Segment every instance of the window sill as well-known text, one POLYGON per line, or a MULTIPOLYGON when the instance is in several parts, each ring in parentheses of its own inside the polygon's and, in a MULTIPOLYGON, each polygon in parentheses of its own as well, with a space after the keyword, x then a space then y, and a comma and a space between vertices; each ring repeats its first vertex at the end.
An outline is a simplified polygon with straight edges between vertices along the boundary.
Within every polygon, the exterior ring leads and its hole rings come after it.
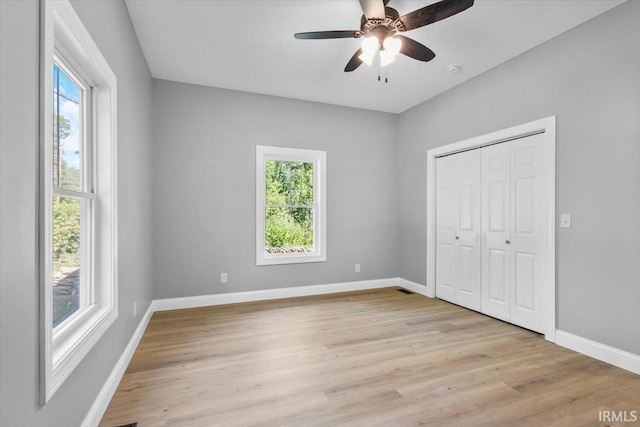
POLYGON ((47 389, 47 400, 51 397, 117 318, 117 311, 114 306, 100 307, 95 305, 88 308, 60 330, 53 335, 52 374, 47 389))
POLYGON ((288 254, 272 255, 264 254, 258 255, 256 263, 257 266, 268 265, 275 265, 288 264, 303 263, 326 262, 326 254, 310 253, 306 254, 288 254))

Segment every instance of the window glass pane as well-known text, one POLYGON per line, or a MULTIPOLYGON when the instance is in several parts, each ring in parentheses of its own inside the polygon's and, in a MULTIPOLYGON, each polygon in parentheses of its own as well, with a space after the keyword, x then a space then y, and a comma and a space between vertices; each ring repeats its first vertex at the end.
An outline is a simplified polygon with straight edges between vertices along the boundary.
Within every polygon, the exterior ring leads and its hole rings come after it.
POLYGON ((62 69, 54 65, 53 75, 54 93, 53 124, 53 186, 75 191, 81 190, 81 129, 80 125, 81 119, 81 111, 82 91, 62 69))
POLYGON ((81 231, 80 214, 81 208, 79 199, 54 195, 53 204, 53 325, 56 326, 80 308, 80 253, 81 231))
POLYGON ((314 250, 313 234, 313 208, 295 208, 267 207, 265 214, 265 251, 268 253, 288 253, 311 252, 314 250))
POLYGON ((313 163, 286 161, 266 160, 266 205, 309 205, 313 204, 313 163))

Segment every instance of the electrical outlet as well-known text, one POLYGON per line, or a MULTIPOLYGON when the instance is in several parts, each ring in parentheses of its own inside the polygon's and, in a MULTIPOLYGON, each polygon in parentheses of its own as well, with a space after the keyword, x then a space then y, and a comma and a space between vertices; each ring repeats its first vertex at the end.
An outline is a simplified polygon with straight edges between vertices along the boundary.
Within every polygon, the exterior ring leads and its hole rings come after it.
POLYGON ((360 264, 355 264, 355 272, 358 273, 360 272, 360 264))
POLYGON ((133 305, 133 317, 136 318, 137 316, 137 302, 134 302, 133 305))
POLYGON ((220 278, 221 283, 227 283, 228 279, 227 273, 221 273, 221 280, 220 278))
POLYGON ((571 215, 569 214, 561 214, 560 217, 560 227, 563 228, 571 228, 571 215))

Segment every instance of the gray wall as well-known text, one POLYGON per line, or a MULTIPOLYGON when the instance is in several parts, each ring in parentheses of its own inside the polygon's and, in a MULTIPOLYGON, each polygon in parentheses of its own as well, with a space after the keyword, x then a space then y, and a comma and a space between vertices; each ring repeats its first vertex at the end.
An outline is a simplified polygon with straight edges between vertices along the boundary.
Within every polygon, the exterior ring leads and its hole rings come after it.
POLYGON ((0 194, 0 279, 0 425, 72 426, 79 425, 131 336, 150 299, 399 276, 425 284, 426 149, 439 146, 554 114, 558 115, 558 213, 573 213, 573 228, 558 230, 558 321, 561 329, 640 355, 640 221, 640 28, 640 2, 632 1, 398 116, 162 81, 152 82, 122 1, 76 1, 72 2, 118 77, 120 266, 119 319, 44 408, 38 406, 38 285, 36 281, 38 109, 38 2, 1 0, 0 5, 0 118, 0 194), (256 144, 322 149, 328 151, 328 259, 327 263, 256 267, 254 258, 255 226, 255 148, 256 144), (139 319, 132 318, 132 301, 139 301, 139 319), (219 284, 220 272, 229 272, 229 284, 219 284), (355 262, 362 264, 361 274, 353 272, 355 262))
POLYGON ((11 1, 1 0, 0 5, 1 76, 0 179, 1 202, 0 286, 0 426, 49 426, 72 427, 80 424, 128 342, 152 297, 150 263, 150 211, 151 177, 149 155, 151 148, 151 78, 133 31, 124 3, 119 1, 72 1, 75 8, 118 78, 119 248, 119 318, 57 392, 47 406, 39 407, 38 356, 38 285, 36 280, 37 262, 36 254, 38 119, 38 63, 39 5, 35 0, 11 1), (133 319, 132 302, 137 300, 139 310, 138 319, 133 319))
POLYGON ((398 255, 397 178, 397 115, 327 105, 165 81, 154 80, 154 210, 154 296, 161 298, 298 286, 397 276, 398 255), (319 263, 256 267, 255 262, 255 145, 266 145, 327 150, 328 243, 327 262, 319 263), (220 272, 228 272, 229 283, 220 285, 220 272), (354 273, 354 263, 361 263, 362 273, 354 273))
POLYGON ((425 284, 426 280, 426 150, 552 115, 558 116, 557 155, 557 213, 572 213, 572 229, 558 229, 557 275, 558 292, 558 325, 560 329, 640 355, 640 166, 640 1, 629 2, 447 92, 405 112, 400 117, 400 216, 401 238, 400 277, 425 284))

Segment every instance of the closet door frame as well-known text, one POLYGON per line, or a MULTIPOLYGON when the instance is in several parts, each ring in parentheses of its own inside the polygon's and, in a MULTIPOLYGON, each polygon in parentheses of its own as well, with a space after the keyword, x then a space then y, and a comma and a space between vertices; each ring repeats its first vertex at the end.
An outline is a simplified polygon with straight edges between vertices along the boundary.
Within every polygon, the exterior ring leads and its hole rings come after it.
POLYGON ((556 115, 469 139, 428 150, 427 155, 427 248, 426 271, 427 275, 426 296, 435 297, 436 269, 436 158, 443 156, 534 135, 542 134, 545 141, 545 156, 547 160, 548 174, 549 178, 547 191, 549 211, 549 230, 548 267, 547 287, 545 291, 547 320, 546 321, 545 339, 552 342, 556 342, 556 212, 556 115))

